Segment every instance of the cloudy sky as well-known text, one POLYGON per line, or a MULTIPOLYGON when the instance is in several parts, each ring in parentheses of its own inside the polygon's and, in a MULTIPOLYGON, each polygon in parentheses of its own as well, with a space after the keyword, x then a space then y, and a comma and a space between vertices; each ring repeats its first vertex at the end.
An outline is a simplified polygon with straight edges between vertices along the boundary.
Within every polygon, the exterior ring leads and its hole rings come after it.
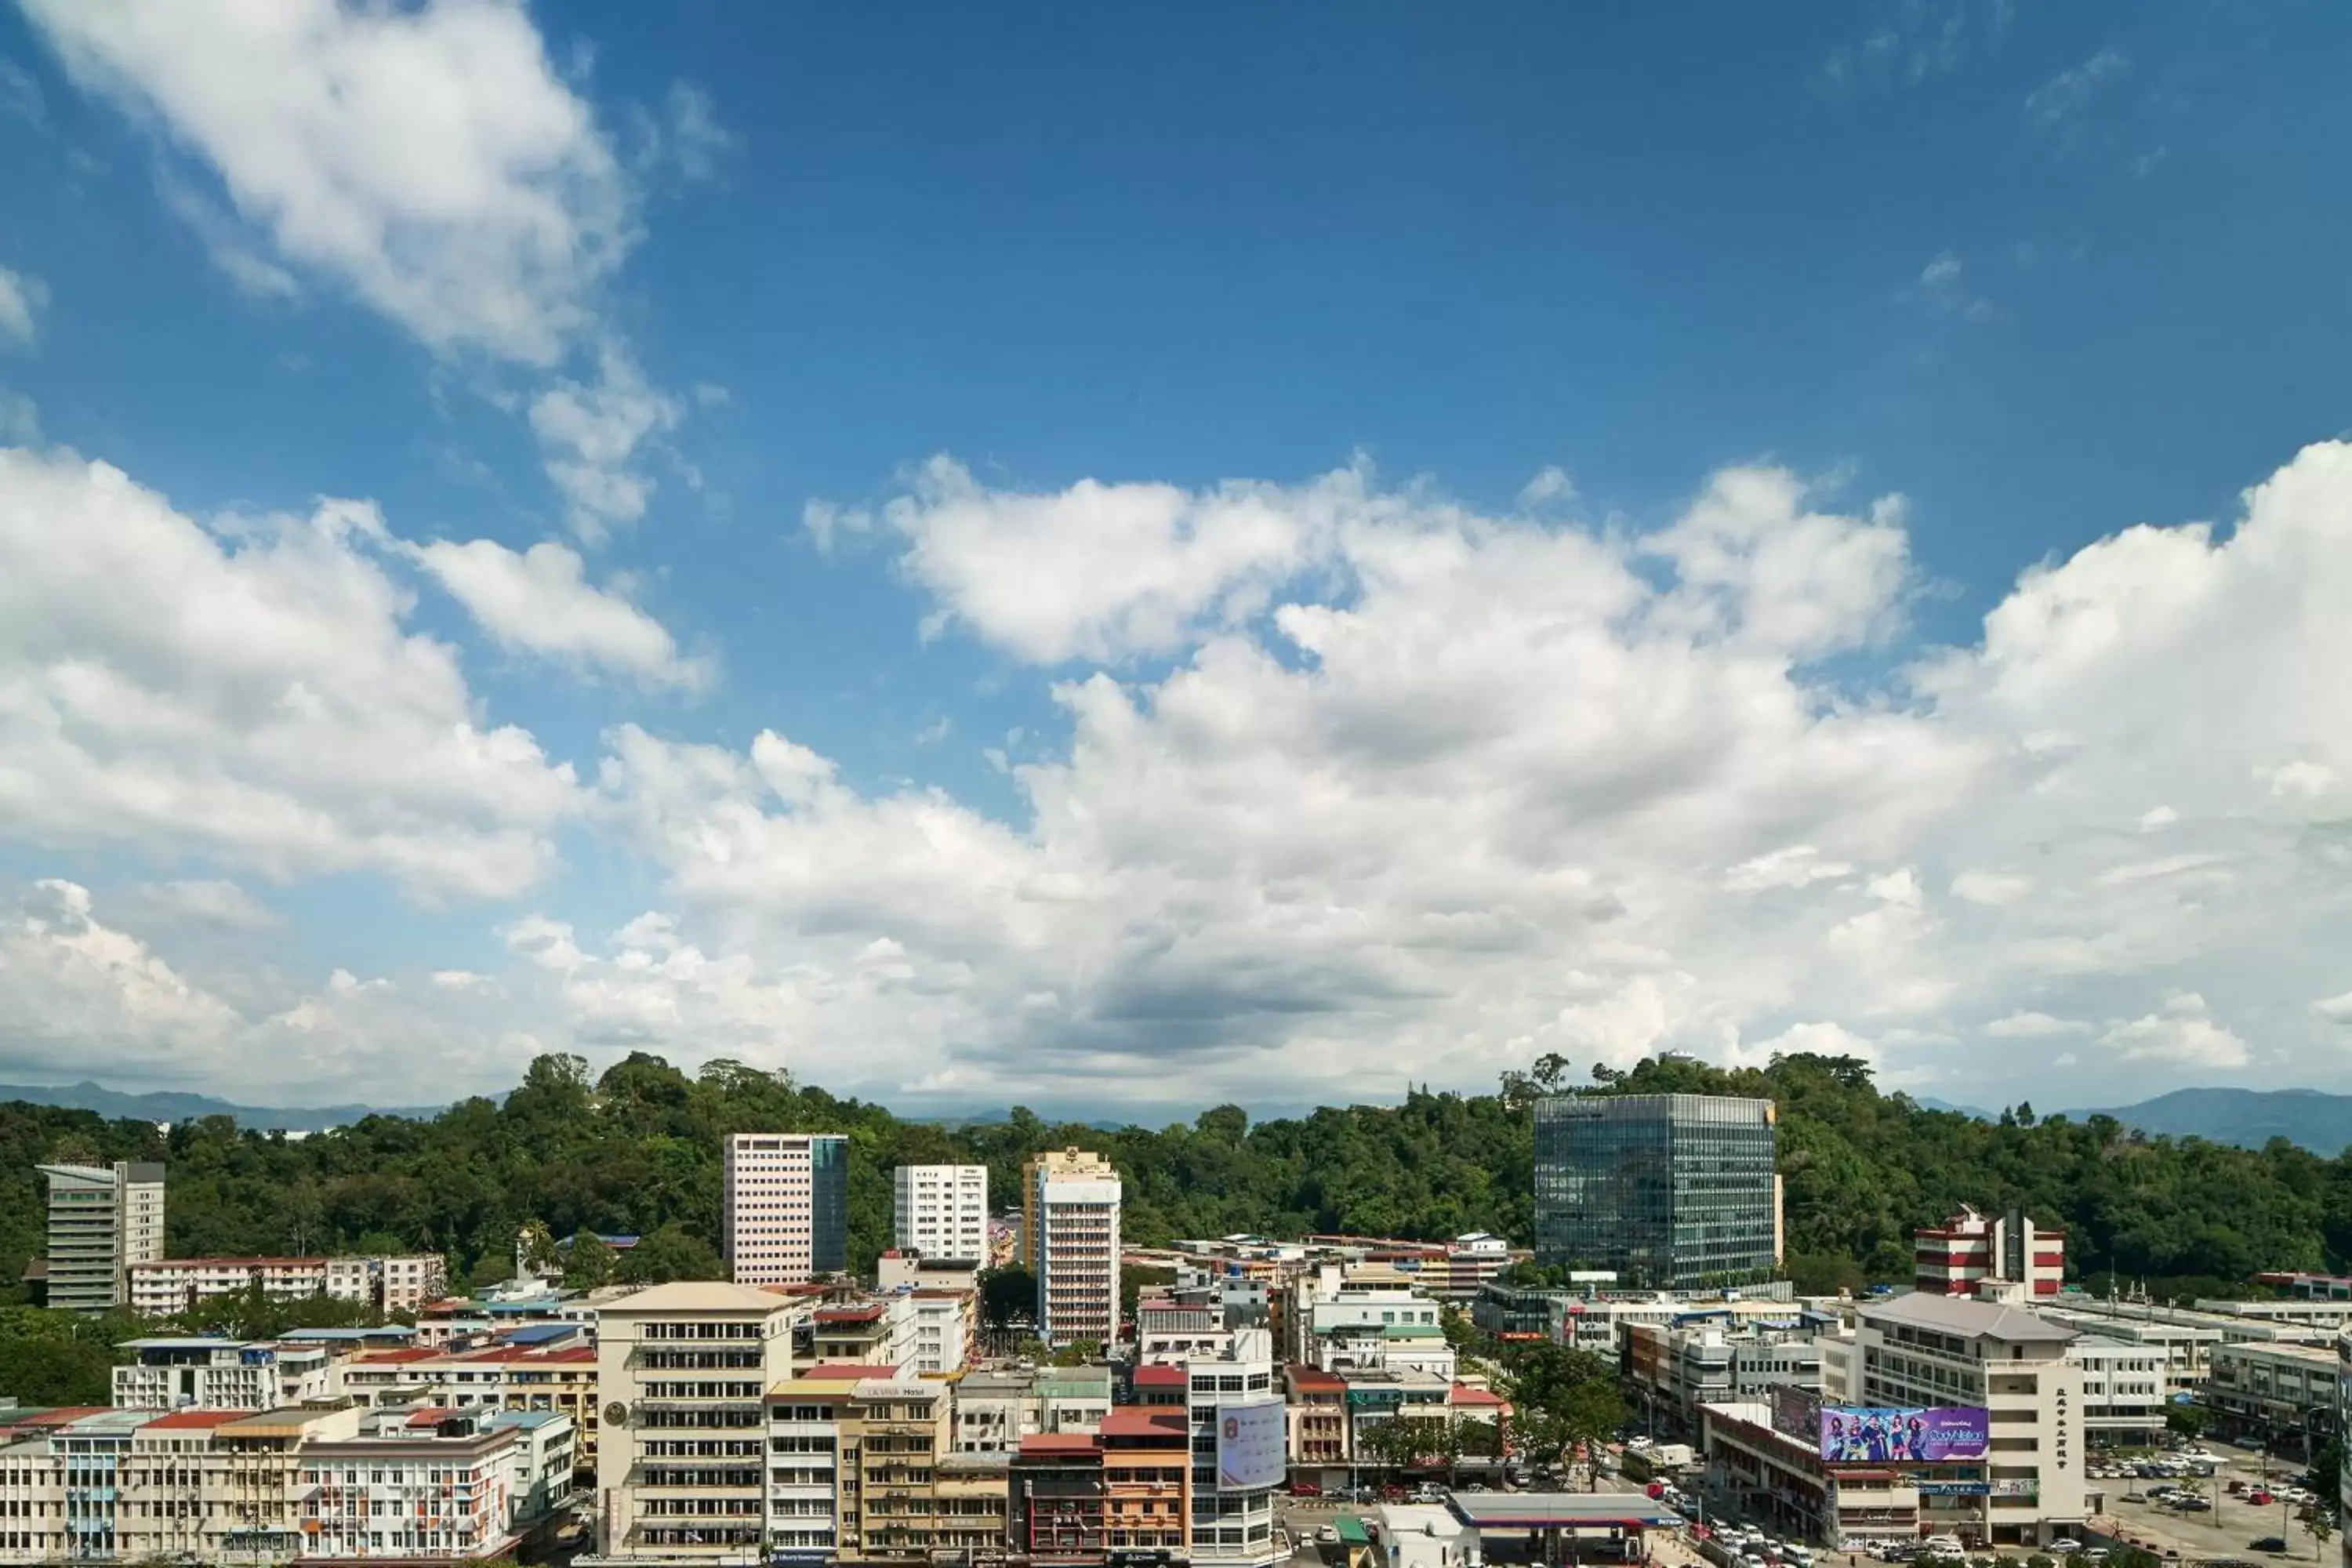
POLYGON ((2352 1087, 2352 15, 2336 5, 1824 4, 1802 7, 1189 7, 1152 16, 1043 8, 0 0, 0 1079, 202 1089, 258 1102, 420 1101, 507 1086, 539 1050, 737 1057, 919 1111, 1029 1104, 1158 1120, 1229 1097, 1263 1109, 1477 1086, 1545 1051, 1622 1065, 1664 1047, 1743 1063, 1797 1047, 1860 1053, 1911 1091, 1969 1103, 2109 1104, 2191 1082, 2352 1087))

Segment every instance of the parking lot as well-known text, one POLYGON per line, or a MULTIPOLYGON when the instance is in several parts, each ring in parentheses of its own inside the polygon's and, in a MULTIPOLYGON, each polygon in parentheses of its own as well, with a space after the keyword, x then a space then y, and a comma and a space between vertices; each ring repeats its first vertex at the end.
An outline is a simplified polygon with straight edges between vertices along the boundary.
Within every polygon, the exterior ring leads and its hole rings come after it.
MULTIPOLYGON (((2307 1525, 2295 1517, 2300 1505, 2284 1489, 2273 1490, 2272 1502, 2259 1505, 2230 1490, 2230 1482, 2242 1482, 2250 1490, 2265 1483, 2264 1468, 2259 1457, 2220 1447, 2210 1450, 2221 1462, 2213 1477, 2090 1479, 2088 1485, 2105 1492, 2106 1508, 2099 1523, 2118 1536, 2166 1554, 2189 1558, 2234 1557, 2284 1562, 2321 1560, 2326 1555, 2307 1525), (2210 1507, 2187 1510, 2166 1506, 2159 1493, 2167 1487, 2182 1488, 2210 1507), (2263 1553, 2252 1547, 2254 1541, 2274 1535, 2286 1541, 2284 1553, 2263 1553)), ((2284 1489, 2298 1466, 2268 1466, 2267 1485, 2284 1489)))

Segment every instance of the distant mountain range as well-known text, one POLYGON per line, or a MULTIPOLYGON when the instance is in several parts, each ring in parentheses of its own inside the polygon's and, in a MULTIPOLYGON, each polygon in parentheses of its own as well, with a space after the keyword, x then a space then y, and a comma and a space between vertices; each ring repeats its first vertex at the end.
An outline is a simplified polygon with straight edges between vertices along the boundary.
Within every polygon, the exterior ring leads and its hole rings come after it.
MULTIPOLYGON (((2304 1089, 2261 1090, 2230 1088, 2182 1089, 2131 1106, 2105 1110, 2104 1113, 2148 1133, 2201 1137, 2210 1142, 2259 1148, 2276 1136, 2332 1159, 2352 1145, 2352 1096, 2304 1089)), ((2076 1119, 2099 1112, 2076 1110, 2068 1114, 2076 1119)))
POLYGON ((310 1108, 276 1108, 243 1106, 202 1094, 169 1092, 123 1093, 87 1081, 63 1087, 0 1085, 0 1100, 94 1111, 105 1119, 174 1122, 217 1115, 232 1116, 241 1127, 262 1131, 315 1131, 346 1125, 373 1114, 427 1119, 439 1113, 441 1107, 383 1107, 352 1105, 310 1108))
MULTIPOLYGON (((2210 1142, 2258 1149, 2277 1136, 2331 1159, 2352 1145, 2352 1096, 2305 1089, 2263 1090, 2231 1088, 2181 1089, 2131 1106, 2069 1110, 2062 1113, 2076 1122, 2102 1113, 2147 1134, 2200 1138, 2210 1142)), ((1961 1113, 1980 1120, 1991 1120, 1999 1113, 1918 1095, 1914 1101, 1927 1110, 1961 1113)))
MULTIPOLYGON (((2147 1132, 2258 1148, 2278 1136, 2331 1159, 2352 1145, 2352 1096, 2303 1089, 2261 1090, 2230 1088, 2182 1089, 2131 1106, 2067 1110, 2074 1121, 2102 1113, 2147 1132)), ((442 1107, 384 1107, 359 1104, 308 1108, 247 1107, 205 1095, 176 1092, 125 1093, 87 1081, 62 1087, 0 1085, 0 1099, 90 1110, 107 1118, 173 1123, 217 1114, 234 1117, 240 1126, 261 1131, 314 1131, 347 1125, 373 1114, 424 1119, 437 1115, 442 1107)), ((1010 1110, 983 1110, 958 1116, 917 1118, 952 1129, 1010 1121, 1010 1110)), ((1996 1113, 1922 1096, 1914 1099, 1921 1107, 1990 1120, 1996 1113)), ((1119 1131, 1129 1121, 1105 1119, 1086 1122, 1097 1131, 1119 1131)))

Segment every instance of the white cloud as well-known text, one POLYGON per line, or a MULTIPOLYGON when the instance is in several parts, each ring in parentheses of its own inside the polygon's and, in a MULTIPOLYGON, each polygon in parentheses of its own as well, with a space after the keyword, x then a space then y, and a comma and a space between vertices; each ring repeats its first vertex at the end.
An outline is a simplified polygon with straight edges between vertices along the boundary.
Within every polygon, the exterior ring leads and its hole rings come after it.
POLYGON ((2191 992, 2168 997, 2161 1012, 2112 1025, 2096 1042, 2129 1061, 2142 1061, 2204 1069, 2228 1070, 2246 1067, 2252 1057, 2247 1042, 2209 1016, 2203 998, 2191 992))
POLYGON ((2321 1017, 2336 1024, 2352 1024, 2352 991, 2315 1001, 2312 1005, 2313 1011, 2321 1017))
POLYGON ((735 138, 719 124, 712 100, 704 89, 680 79, 672 83, 664 101, 665 122, 657 147, 658 155, 670 161, 688 180, 707 180, 715 176, 719 158, 735 145, 735 138))
POLYGON ((529 420, 545 452, 549 474, 568 503, 567 518, 574 531, 586 542, 600 543, 613 529, 635 523, 644 516, 655 486, 636 462, 641 446, 674 428, 682 416, 677 401, 650 385, 625 351, 609 345, 599 357, 598 374, 592 384, 562 378, 531 402, 529 420))
POLYGON ((1976 904, 1998 907, 2013 904, 2032 892, 2033 885, 2030 878, 1971 868, 1954 878, 1950 889, 1953 897, 1976 904))
POLYGON ((1832 98, 1862 88, 1911 86, 1953 72, 1972 57, 1995 46, 2005 34, 2013 13, 2013 0, 1904 0, 1898 5, 1872 9, 1873 29, 1859 39, 1843 42, 1831 50, 1814 76, 1814 87, 1832 98))
POLYGON ((2079 1021, 2062 1019, 2042 1012, 2029 1010, 2012 1013, 1987 1023, 1980 1031, 1984 1036, 1994 1038, 2046 1038, 2096 1033, 2094 1026, 2079 1021))
POLYGON ((1815 882, 1851 877, 1856 869, 1851 863, 1823 860, 1811 845, 1797 845, 1777 849, 1731 868, 1723 879, 1726 889, 1737 892, 1752 892, 1782 888, 1804 888, 1815 882))
POLYGON ((172 922, 234 931, 263 931, 276 928, 281 923, 277 914, 237 883, 224 879, 168 881, 146 884, 127 890, 123 901, 172 922))
MULTIPOLYGON (((2315 445, 2251 491, 2234 526, 2131 527, 2022 575, 1970 646, 1935 651, 1875 678, 1820 656, 1896 636, 1911 584, 1898 506, 1828 507, 1786 474, 1732 470, 1649 535, 1474 514, 1423 486, 1384 491, 1367 475, 1186 492, 1105 485, 1006 497, 976 483, 872 524, 957 626, 1032 657, 1172 655, 1143 674, 1076 670, 1054 689, 1067 732, 1028 733, 999 749, 1019 809, 1002 821, 935 789, 858 786, 828 758, 781 733, 727 747, 614 729, 590 822, 646 855, 663 882, 656 911, 608 934, 547 912, 511 923, 495 986, 331 980, 281 1004, 233 1006, 315 1047, 383 1058, 364 1030, 437 1041, 435 999, 481 1008, 485 1038, 760 1060, 846 1090, 1000 1104, 1050 1083, 1061 1102, 1124 1106, 1388 1095, 1411 1080, 1475 1086, 1544 1050, 1622 1064, 1667 1046, 1733 1061, 1805 1047, 1873 1052, 1889 1078, 1981 1098, 2066 1045, 2088 1073, 2126 1064, 2147 1090, 2245 1066, 2252 1049, 2222 1019, 2263 1017, 2265 1051, 2340 1061, 2334 1003, 2273 1016, 2259 997, 2335 997, 2352 923, 2352 859, 2335 827, 2352 807, 2352 692, 2307 675, 2351 664, 2352 446, 2315 445), (985 573, 983 538, 1051 542, 1108 509, 1156 519, 1124 533, 1150 559, 1106 588, 1043 551, 1045 609, 1025 615, 985 573), (1231 504, 1268 521, 1242 548, 1187 526, 1231 504)), ((331 509, 293 532, 337 548, 373 521, 331 509)), ((567 781, 538 816, 487 814, 537 840, 571 808, 567 781)), ((213 551, 233 564, 280 544, 268 533, 213 551)), ((448 789, 447 799, 507 798, 497 775, 448 789)), ((28 603, 83 605, 52 577, 28 603)), ((340 769, 334 744, 285 751, 340 769)), ((343 565, 397 598, 367 557, 343 565)), ((512 1073, 497 1052, 467 1085, 512 1073)), ((179 644, 138 666, 178 670, 179 644)), ((0 773, 11 837, 23 812, 0 773)), ((0 602, 0 637, 26 622, 0 602)))
POLYGON ((47 286, 40 279, 0 268, 0 340, 10 340, 22 348, 34 343, 37 333, 37 316, 47 305, 48 297, 47 286))
POLYGON ((1518 493, 1518 503, 1523 510, 1534 510, 1543 507, 1565 504, 1576 499, 1577 493, 1573 481, 1564 468, 1553 464, 1539 470, 1518 493))
POLYGON ((1970 283, 1963 259, 1948 249, 1939 253, 1924 267, 1916 281, 1917 298, 1929 309, 1940 314, 1971 321, 1986 320, 1992 314, 1992 304, 1970 283))
MULTIPOLYGON (((957 624, 1012 653, 1042 665, 1173 652, 1244 623, 1305 576, 1330 579, 1410 569, 1460 544, 1536 537, 1528 525, 1488 521, 1413 490, 1381 491, 1362 462, 1296 488, 1235 481, 1196 493, 1168 485, 1080 483, 1048 494, 987 490, 953 459, 937 457, 916 471, 910 489, 871 515, 814 501, 803 521, 822 549, 850 534, 885 531, 905 543, 900 567, 940 602, 928 630, 957 624)), ((1781 469, 1736 468, 1721 472, 1673 525, 1642 540, 1642 551, 1674 562, 1682 590, 1655 611, 1701 635, 1732 637, 1807 657, 1868 641, 1890 626, 1906 564, 1900 498, 1888 497, 1864 521, 1806 510, 1807 487, 1781 469)), ((1622 563, 1610 563, 1613 592, 1633 592, 1622 563)))
POLYGON ((48 122, 46 98, 37 81, 16 61, 0 58, 0 112, 5 112, 37 129, 47 129, 48 122))
POLYGON ((2025 114, 2029 126, 2041 132, 2053 133, 2091 108, 2109 86, 2129 74, 2129 58, 2111 47, 2103 47, 2080 65, 2062 71, 2031 93, 2025 100, 2025 114))
POLYGON ((1172 670, 1123 682, 1095 672, 1058 685, 1069 741, 1004 763, 1026 806, 1017 829, 928 790, 861 794, 808 749, 772 734, 739 752, 619 731, 602 783, 667 880, 674 931, 810 1000, 793 1049, 804 1072, 873 1087, 950 1081, 984 1097, 1050 1077, 1075 1100, 1374 1093, 1403 1079, 1474 1084, 1543 1048, 1622 1062, 1664 1046, 1751 1054, 1801 1024, 1872 1043, 1890 1072, 1917 1071, 1939 1038, 1982 1043, 1938 1071, 1996 1075, 2051 1037, 2084 1037, 2164 1077, 2221 1068, 2243 1044, 2213 1017, 2117 1000, 2322 974, 2351 912, 2332 836, 2352 766, 2352 696, 2299 673, 2352 664, 2352 629, 2323 607, 2352 600, 2352 447, 2318 445, 2254 490, 2226 543, 2203 526, 2130 529, 2027 574, 1987 618, 1980 645, 1931 654, 1873 689, 1828 686, 1807 661, 1891 634, 1909 589, 1898 506, 1822 511, 1789 476, 1748 469, 1722 475, 1661 531, 1643 537, 1475 516, 1422 488, 1383 492, 1360 469, 1297 487, 1076 486, 1056 494, 999 494, 947 464, 872 523, 955 624, 1037 659, 1178 649, 1172 670), (1068 538, 1121 540, 1135 557, 1104 584, 1076 563, 1068 538), (851 984, 877 938, 896 943, 899 991, 851 984), (2175 814, 2156 858, 2140 828, 2151 799, 2175 814), (1193 528, 1231 504, 1262 523, 1253 531, 1193 528))
POLYGON ((0 446, 31 446, 38 443, 42 435, 37 405, 29 397, 6 388, 0 388, 0 446))
POLYGON ((542 542, 519 553, 491 540, 458 543, 438 541, 414 547, 413 554, 501 646, 631 676, 644 684, 693 690, 707 685, 713 672, 708 660, 682 657, 668 630, 617 591, 598 589, 586 582, 582 556, 558 542, 542 542))
POLYGON ((171 962, 152 944, 110 922, 87 888, 51 879, 21 889, 12 913, 0 914, 0 1014, 8 1017, 11 1068, 56 1077, 100 1075, 111 1082, 192 1087, 266 1103, 340 1102, 362 1097, 396 1103, 436 1102, 477 1087, 509 1087, 544 1043, 522 1027, 495 985, 451 983, 448 974, 407 979, 333 971, 312 985, 265 974, 238 975, 235 994, 171 962))
POLYGON ((594 310, 593 295, 634 240, 633 195, 586 104, 557 74, 526 11, 503 0, 444 0, 397 8, 316 0, 241 5, 142 0, 92 6, 75 0, 27 0, 26 9, 80 84, 149 116, 212 167, 237 216, 292 265, 337 282, 437 349, 480 349, 501 358, 549 365, 594 310))
MULTIPOLYGON (((1301 489, 1239 483, 1198 495, 1168 485, 1081 483, 1062 493, 989 491, 951 458, 936 458, 917 470, 911 490, 883 508, 880 522, 906 543, 903 569, 941 602, 932 630, 954 621, 1027 660, 1046 664, 1172 651, 1204 631, 1261 609, 1274 587, 1327 553, 1341 521, 1394 508, 1373 492, 1362 469, 1341 470, 1301 489)), ((843 533, 872 527, 869 520, 819 507, 806 520, 822 548, 843 533)))
MULTIPOLYGON (((593 543, 644 516, 653 489, 641 448, 679 423, 681 404, 648 383, 607 319, 605 289, 639 235, 640 190, 599 129, 590 103, 560 75, 520 0, 432 0, 397 7, 341 0, 131 0, 95 7, 69 0, 27 0, 26 9, 79 84, 152 121, 202 167, 163 171, 162 195, 238 287, 260 300, 293 299, 310 281, 345 291, 443 354, 475 354, 553 377, 525 399, 547 473, 578 536, 593 543), (558 374, 581 353, 595 362, 586 378, 558 374)), ((706 176, 730 140, 700 90, 680 81, 667 97, 658 160, 688 178, 706 176)))
POLYGON ((168 856, 198 855, 278 879, 338 870, 376 870, 425 895, 498 895, 530 886, 553 858, 548 833, 579 804, 570 769, 552 765, 524 730, 483 727, 451 648, 402 628, 408 599, 362 549, 383 528, 364 503, 323 501, 310 518, 268 517, 215 536, 105 464, 14 448, 0 455, 0 837, 39 848, 120 843, 168 856))

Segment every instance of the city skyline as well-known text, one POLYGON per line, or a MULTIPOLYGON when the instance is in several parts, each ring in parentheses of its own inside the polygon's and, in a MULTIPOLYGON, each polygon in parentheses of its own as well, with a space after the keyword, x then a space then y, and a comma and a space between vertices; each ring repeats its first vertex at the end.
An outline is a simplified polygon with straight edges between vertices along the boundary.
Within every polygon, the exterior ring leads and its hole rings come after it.
POLYGON ((1820 5, 1777 15, 1202 11, 1180 18, 940 16, 904 37, 879 16, 455 0, 400 8, 19 0, 0 14, 0 1080, 198 1090, 251 1102, 416 1104, 509 1089, 538 1053, 736 1059, 925 1116, 1034 1103, 1155 1122, 1169 1107, 1393 1102, 1411 1083, 1481 1092, 1545 1052, 1618 1068, 1667 1050, 1739 1067, 1799 1050, 1869 1060, 1885 1087, 1965 1105, 2113 1106, 2186 1085, 2352 1089, 2352 983, 2340 824, 2350 818, 2352 453, 2339 356, 2352 213, 2324 200, 2352 112, 2335 78, 2352 17, 2318 8, 1820 5))

